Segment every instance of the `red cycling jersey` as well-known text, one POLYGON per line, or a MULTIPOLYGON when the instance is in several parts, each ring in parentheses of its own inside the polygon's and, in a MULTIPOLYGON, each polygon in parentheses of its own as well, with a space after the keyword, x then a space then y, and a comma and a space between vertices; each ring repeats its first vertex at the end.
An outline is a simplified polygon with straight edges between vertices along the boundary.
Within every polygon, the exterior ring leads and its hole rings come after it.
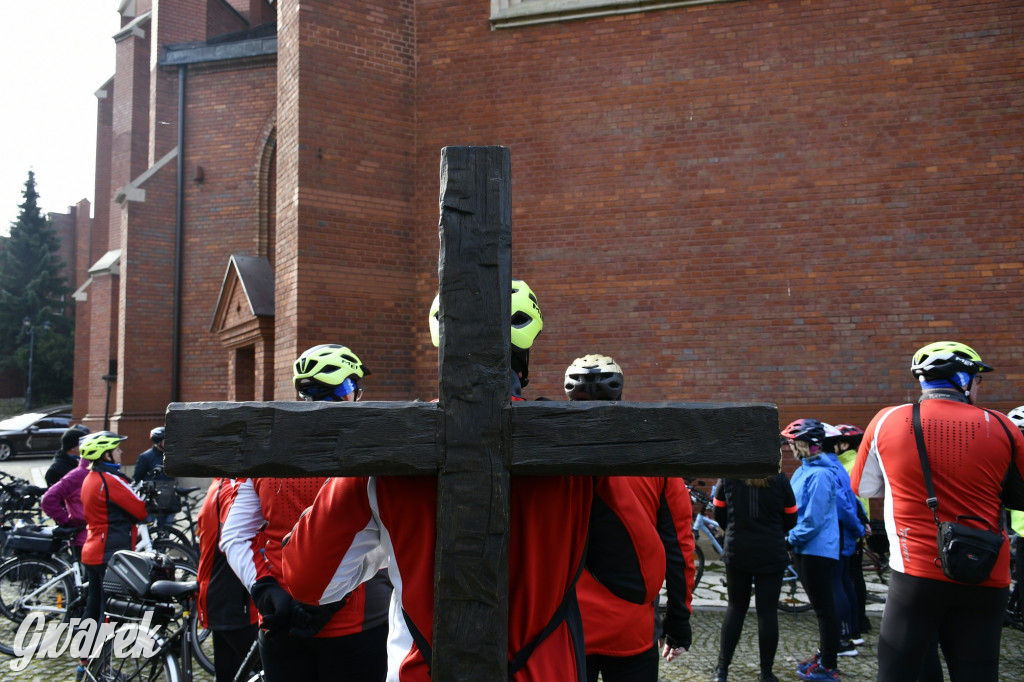
POLYGON ((97 462, 83 482, 81 496, 87 527, 87 538, 82 551, 82 563, 88 565, 101 565, 107 563, 115 551, 130 550, 134 548, 137 535, 136 523, 145 519, 148 514, 145 503, 131 488, 129 480, 115 468, 97 462))
MULTIPOLYGON (((665 549, 665 571, 668 603, 666 615, 665 632, 671 635, 673 622, 690 619, 695 573, 693 558, 694 540, 692 529, 692 503, 684 481, 677 477, 622 477, 638 499, 650 524, 657 529, 665 549)), ((651 649, 655 642, 655 602, 637 605, 616 596, 585 570, 576 589, 583 618, 586 653, 620 657, 633 656, 651 649)))
MULTIPOLYGON (((578 611, 572 607, 573 587, 586 551, 587 560, 596 566, 601 558, 618 571, 604 580, 618 584, 637 603, 650 603, 658 593, 664 577, 664 551, 656 531, 623 479, 580 477, 512 477, 510 491, 509 597, 508 648, 510 662, 540 635, 551 622, 557 624, 522 665, 510 665, 510 678, 520 682, 569 682, 584 678, 583 647, 578 611), (619 532, 607 532, 602 524, 614 525, 619 532)), ((284 575, 295 598, 305 602, 327 602, 337 599, 386 564, 394 587, 389 640, 389 681, 428 682, 433 623, 437 480, 422 477, 333 478, 320 493, 310 511, 300 519, 284 551, 284 575)))
MULTIPOLYGON (((955 521, 958 515, 975 515, 997 528, 1001 512, 999 493, 1011 462, 1011 437, 1016 449, 1015 467, 1024 474, 1024 436, 1005 415, 953 400, 928 399, 921 402, 921 417, 926 449, 941 521, 955 521)), ((866 431, 851 473, 851 485, 859 496, 884 498, 884 516, 890 547, 890 566, 894 570, 918 577, 950 582, 937 563, 936 526, 926 500, 927 494, 912 424, 912 404, 883 409, 873 418, 866 431)), ((1000 557, 985 586, 1006 587, 1009 583, 1009 545, 1005 542, 1000 557)), ((967 525, 978 525, 968 519, 967 525)))
MULTIPOLYGON (((343 480, 320 477, 300 478, 266 478, 242 479, 222 525, 220 546, 234 572, 249 591, 258 578, 271 576, 296 599, 311 604, 320 604, 320 599, 304 599, 300 592, 293 589, 282 569, 282 542, 306 508, 310 506, 326 481, 343 480)), ((382 590, 373 590, 368 600, 365 585, 354 585, 346 605, 336 612, 316 637, 336 637, 364 631, 386 622, 388 599, 382 590)), ((323 560, 319 554, 325 548, 318 548, 311 560, 314 564, 323 560)))
POLYGON ((242 479, 213 478, 197 518, 200 556, 197 570, 199 587, 197 608, 200 624, 212 630, 221 629, 236 629, 258 622, 258 613, 249 596, 248 592, 228 565, 225 555, 219 550, 220 530, 242 479))

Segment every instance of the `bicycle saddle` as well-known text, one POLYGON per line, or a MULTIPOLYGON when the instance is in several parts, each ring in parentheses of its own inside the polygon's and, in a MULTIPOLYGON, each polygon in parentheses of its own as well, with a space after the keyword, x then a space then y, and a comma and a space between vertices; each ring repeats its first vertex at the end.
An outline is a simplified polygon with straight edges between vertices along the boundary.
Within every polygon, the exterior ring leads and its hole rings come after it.
POLYGON ((152 596, 172 599, 198 591, 198 583, 195 581, 189 581, 181 582, 166 580, 157 580, 151 586, 149 591, 152 596))

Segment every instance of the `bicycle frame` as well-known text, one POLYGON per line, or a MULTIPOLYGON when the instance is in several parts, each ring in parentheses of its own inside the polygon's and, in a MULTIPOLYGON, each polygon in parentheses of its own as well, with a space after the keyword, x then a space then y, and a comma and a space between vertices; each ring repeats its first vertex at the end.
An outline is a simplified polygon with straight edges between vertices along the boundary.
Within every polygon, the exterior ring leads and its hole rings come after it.
POLYGON ((718 539, 718 534, 722 528, 716 521, 705 514, 699 514, 694 517, 693 531, 695 539, 699 539, 700 535, 704 535, 719 555, 723 554, 723 548, 718 539))

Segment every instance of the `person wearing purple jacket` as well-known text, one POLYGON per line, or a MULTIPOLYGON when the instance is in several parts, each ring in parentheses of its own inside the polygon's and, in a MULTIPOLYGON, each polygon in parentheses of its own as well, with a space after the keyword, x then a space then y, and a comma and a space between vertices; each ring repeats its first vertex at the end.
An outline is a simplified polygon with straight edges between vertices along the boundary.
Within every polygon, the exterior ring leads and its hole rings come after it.
POLYGON ((41 510, 61 527, 80 528, 74 539, 74 547, 76 559, 80 558, 82 548, 87 538, 86 523, 81 496, 83 482, 88 474, 91 461, 82 458, 77 467, 66 474, 46 491, 40 500, 41 510))

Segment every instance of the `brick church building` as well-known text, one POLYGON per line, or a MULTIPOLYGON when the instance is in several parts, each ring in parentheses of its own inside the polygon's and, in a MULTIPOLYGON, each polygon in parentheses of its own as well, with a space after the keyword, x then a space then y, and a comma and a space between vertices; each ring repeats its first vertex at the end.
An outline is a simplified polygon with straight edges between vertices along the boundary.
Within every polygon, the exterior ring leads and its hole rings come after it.
POLYGON ((349 345, 374 372, 363 383, 367 400, 431 399, 436 393, 436 353, 430 342, 426 314, 437 287, 439 158, 446 145, 507 145, 512 159, 513 276, 527 280, 539 296, 546 326, 533 351, 527 397, 562 399, 563 370, 577 355, 609 353, 625 368, 627 400, 777 402, 783 422, 807 416, 864 426, 878 408, 916 396, 909 358, 924 343, 952 338, 973 345, 997 371, 985 385, 984 404, 1004 411, 1024 402, 1022 286, 1024 209, 1024 6, 1016 0, 965 2, 957 0, 388 0, 120 0, 116 71, 98 90, 95 217, 77 236, 75 418, 129 435, 129 462, 172 401, 292 399, 291 366, 298 353, 317 343, 349 345))

